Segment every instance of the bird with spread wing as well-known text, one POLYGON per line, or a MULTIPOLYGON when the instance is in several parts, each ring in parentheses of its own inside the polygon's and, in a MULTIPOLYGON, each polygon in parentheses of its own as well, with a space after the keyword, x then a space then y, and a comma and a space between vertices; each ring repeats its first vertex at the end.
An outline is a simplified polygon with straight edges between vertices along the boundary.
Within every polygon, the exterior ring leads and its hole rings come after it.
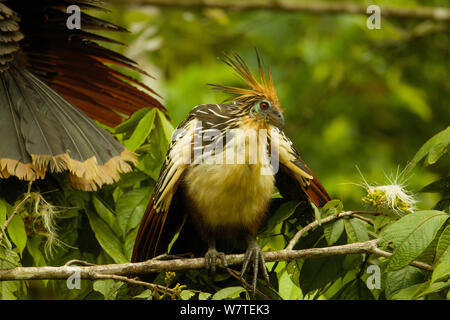
POLYGON ((281 106, 276 93, 270 73, 265 71, 258 55, 259 73, 259 82, 239 55, 225 56, 224 61, 246 82, 245 88, 217 85, 212 86, 234 96, 230 103, 197 105, 175 131, 155 188, 139 228, 132 256, 132 262, 144 261, 168 252, 173 245, 174 234, 184 231, 184 225, 189 222, 209 248, 205 254, 207 268, 214 271, 218 260, 227 267, 226 255, 216 249, 216 240, 229 240, 240 238, 246 241, 247 245, 241 276, 253 266, 253 289, 255 286, 259 267, 263 270, 264 278, 268 280, 263 254, 255 238, 261 222, 267 211, 276 187, 285 198, 305 200, 309 206, 311 202, 321 207, 330 199, 325 189, 302 159, 291 141, 283 132, 284 122, 281 106))

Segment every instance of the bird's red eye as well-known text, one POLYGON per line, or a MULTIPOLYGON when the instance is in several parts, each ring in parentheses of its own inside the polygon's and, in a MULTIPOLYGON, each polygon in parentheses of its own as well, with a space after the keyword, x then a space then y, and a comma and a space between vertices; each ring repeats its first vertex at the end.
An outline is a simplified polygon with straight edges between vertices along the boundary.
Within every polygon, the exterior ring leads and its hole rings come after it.
POLYGON ((263 110, 267 110, 269 107, 269 103, 264 101, 260 103, 260 109, 263 110))

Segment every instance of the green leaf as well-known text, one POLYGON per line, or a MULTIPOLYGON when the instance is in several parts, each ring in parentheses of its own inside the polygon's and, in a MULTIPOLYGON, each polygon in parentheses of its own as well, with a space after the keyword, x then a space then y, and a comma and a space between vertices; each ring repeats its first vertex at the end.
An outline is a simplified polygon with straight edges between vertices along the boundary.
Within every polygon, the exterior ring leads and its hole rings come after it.
MULTIPOLYGON (((19 266, 20 259, 17 253, 13 251, 0 246, 0 269, 6 269, 13 268, 19 266)), ((0 281, 0 300, 15 300, 17 299, 14 293, 20 289, 20 281, 0 281)))
POLYGON ((346 270, 350 270, 358 268, 362 263, 363 261, 363 255, 359 254, 346 254, 344 259, 342 267, 346 270))
POLYGON ((157 110, 160 122, 162 127, 163 135, 163 136, 166 140, 167 144, 171 144, 170 143, 172 139, 172 135, 175 129, 171 123, 168 120, 166 116, 161 110, 157 110))
POLYGON ((278 290, 281 297, 286 300, 297 300, 299 297, 301 293, 301 289, 293 282, 291 277, 287 271, 284 271, 279 278, 279 288, 278 290))
POLYGON ((6 220, 7 208, 6 204, 4 200, 0 199, 0 227, 3 227, 5 224, 6 220))
POLYGON ((123 122, 114 128, 114 133, 116 134, 123 133, 127 132, 136 127, 142 118, 153 109, 149 108, 142 108, 137 111, 127 120, 123 122))
POLYGON ((142 187, 144 188, 134 189, 126 193, 120 197, 116 204, 116 211, 118 224, 124 237, 128 231, 136 227, 140 222, 148 204, 151 194, 152 189, 149 187, 142 187))
POLYGON ((94 282, 93 289, 98 292, 99 292, 103 295, 105 300, 115 300, 119 289, 122 287, 123 283, 118 281, 107 279, 109 280, 97 280, 94 282))
POLYGON ((292 282, 298 287, 300 287, 299 279, 300 277, 300 271, 305 260, 299 259, 291 261, 287 264, 286 269, 287 272, 290 277, 292 282))
POLYGON ((415 296, 414 297, 415 299, 420 298, 433 293, 437 293, 446 289, 450 287, 450 281, 446 281, 448 282, 442 282, 430 283, 428 287, 424 290, 420 292, 417 292, 415 296))
POLYGON ((188 300, 192 298, 195 294, 196 293, 190 290, 182 290, 180 294, 181 299, 184 300, 188 300))
POLYGON ((446 211, 444 212, 450 213, 450 196, 449 198, 445 198, 440 200, 433 208, 435 210, 446 211))
POLYGON ((355 218, 352 218, 348 219, 344 219, 344 224, 347 236, 348 236, 349 243, 361 242, 370 240, 369 239, 369 237, 367 229, 367 224, 359 219, 355 218))
POLYGON ((20 282, 18 281, 0 281, 0 300, 17 300, 17 297, 13 294, 16 292, 20 289, 20 282))
POLYGON ((228 287, 220 290, 213 295, 212 300, 217 300, 232 299, 239 298, 239 297, 241 293, 246 291, 243 287, 239 286, 235 286, 233 287, 228 287))
POLYGON ((429 184, 420 190, 420 192, 426 192, 433 193, 435 192, 445 194, 450 194, 450 175, 446 177, 441 179, 433 182, 429 184))
POLYGON ((321 209, 322 215, 323 217, 327 217, 327 216, 339 214, 343 209, 343 204, 341 200, 335 199, 336 200, 331 200, 326 203, 321 209))
POLYGON ((87 210, 86 210, 92 230, 93 230, 98 241, 101 246, 110 257, 117 263, 124 263, 128 261, 123 252, 121 241, 116 237, 109 226, 96 214, 87 210))
POLYGON ((27 240, 27 236, 24 223, 23 220, 20 215, 16 214, 15 215, 9 223, 7 227, 7 230, 11 240, 17 247, 19 251, 21 255, 23 251, 26 246, 27 240))
POLYGON ((424 279, 424 275, 423 271, 415 267, 407 266, 399 270, 386 273, 385 286, 385 293, 387 298, 390 299, 399 291, 408 287, 421 283, 424 279))
POLYGON ((278 208, 274 214, 269 217, 265 228, 268 232, 274 229, 276 225, 277 225, 288 219, 295 211, 295 210, 299 205, 303 201, 296 201, 292 200, 294 201, 289 201, 284 203, 278 208))
POLYGON ((446 281, 450 279, 450 249, 448 248, 447 248, 440 258, 432 274, 432 283, 442 280, 446 281))
POLYGON ((209 300, 212 295, 211 293, 205 292, 200 292, 199 295, 198 299, 201 300, 209 300))
POLYGON ((404 174, 406 176, 424 157, 428 156, 427 160, 425 161, 425 165, 429 165, 435 163, 446 151, 449 147, 450 143, 450 126, 438 133, 426 142, 419 150, 405 169, 404 174))
POLYGON ((143 144, 149 135, 153 128, 156 113, 156 109, 152 109, 151 111, 146 114, 139 122, 130 138, 124 141, 124 145, 127 149, 134 152, 137 148, 143 144))
POLYGON ((374 223, 374 230, 377 234, 379 230, 388 225, 392 222, 392 218, 387 215, 378 215, 373 219, 374 223))
POLYGON ((317 289, 320 289, 330 282, 334 281, 341 276, 343 272, 342 267, 343 262, 345 258, 344 254, 339 256, 334 256, 312 259, 305 260, 300 273, 299 283, 303 293, 306 294, 317 289))
POLYGON ((40 247, 40 245, 43 241, 43 240, 41 236, 36 236, 29 239, 28 238, 27 245, 27 249, 30 254, 33 258, 34 262, 34 266, 46 266, 47 264, 44 256, 40 247))
POLYGON ((419 283, 400 290, 392 296, 391 300, 412 300, 414 296, 416 296, 418 292, 421 292, 426 284, 427 283, 419 283))
POLYGON ((144 290, 141 294, 140 292, 140 294, 133 297, 133 299, 145 299, 147 300, 152 295, 152 291, 149 289, 144 290))
POLYGON ((95 194, 93 194, 92 198, 92 202, 97 213, 109 226, 109 227, 113 229, 116 222, 116 218, 114 214, 107 204, 100 198, 95 194))
POLYGON ((364 281, 360 279, 354 279, 343 286, 336 294, 331 297, 331 300, 374 300, 374 297, 364 281))
POLYGON ((450 225, 447 225, 443 231, 440 236, 436 247, 435 262, 437 262, 445 252, 450 251, 450 225))
POLYGON ((324 231, 325 237, 329 246, 333 245, 336 241, 338 241, 342 234, 344 230, 344 219, 338 219, 337 221, 330 223, 324 225, 324 231))
POLYGON ((381 240, 380 245, 385 246, 391 242, 394 246, 394 250, 392 255, 389 259, 387 270, 398 270, 406 266, 416 258, 421 255, 432 241, 443 224, 449 217, 445 212, 432 210, 420 211, 406 215, 399 220, 385 228, 380 234, 381 240))
POLYGON ((134 245, 137 235, 139 229, 137 228, 135 228, 135 229, 128 233, 125 238, 124 249, 125 256, 127 257, 127 260, 131 261, 132 252, 133 252, 134 245))

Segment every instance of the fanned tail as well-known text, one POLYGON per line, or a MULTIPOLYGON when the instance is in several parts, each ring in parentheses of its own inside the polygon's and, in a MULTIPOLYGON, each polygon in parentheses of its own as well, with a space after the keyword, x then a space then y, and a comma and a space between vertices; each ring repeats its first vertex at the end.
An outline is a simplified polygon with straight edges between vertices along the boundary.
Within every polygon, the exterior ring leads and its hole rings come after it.
POLYGON ((12 175, 30 181, 45 177, 45 171, 56 172, 68 171, 70 179, 76 188, 90 191, 95 190, 105 184, 113 183, 119 179, 121 172, 127 172, 132 169, 128 162, 136 162, 135 157, 128 151, 104 129, 99 127, 89 118, 28 71, 11 65, 8 70, 0 74, 0 90, 2 94, 0 100, 0 136, 6 138, 0 148, 0 177, 6 178, 12 175))
MULTIPOLYGON (((120 173, 131 171, 130 163, 136 163, 136 155, 128 151, 105 130, 98 127, 90 117, 110 126, 116 126, 127 116, 144 107, 151 107, 165 110, 157 99, 157 95, 152 89, 109 66, 111 64, 147 75, 135 62, 118 53, 101 46, 94 41, 118 42, 91 32, 88 30, 127 31, 121 27, 81 12, 82 29, 69 30, 66 24, 68 16, 64 9, 69 5, 65 0, 0 0, 0 135, 5 142, 0 145, 0 179, 15 176, 21 179, 31 181, 44 178, 46 173, 68 171, 70 181, 75 188, 91 191, 120 179, 120 173)), ((102 3, 95 0, 72 0, 70 5, 77 5, 82 9, 106 10, 98 6, 102 3)))

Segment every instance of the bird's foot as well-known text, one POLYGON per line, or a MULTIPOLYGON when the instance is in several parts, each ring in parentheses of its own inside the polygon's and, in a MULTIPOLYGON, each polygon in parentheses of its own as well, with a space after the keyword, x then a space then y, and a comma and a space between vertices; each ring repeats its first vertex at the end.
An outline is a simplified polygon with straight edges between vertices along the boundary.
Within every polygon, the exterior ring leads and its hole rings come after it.
POLYGON ((250 262, 252 263, 253 269, 253 276, 252 287, 254 293, 256 290, 256 286, 259 267, 261 267, 265 281, 270 284, 269 276, 266 268, 265 263, 264 257, 261 249, 255 239, 249 239, 248 246, 244 258, 244 262, 242 267, 241 276, 241 280, 245 274, 250 268, 250 262))
POLYGON ((217 259, 221 260, 222 264, 225 268, 228 267, 225 254, 222 252, 217 251, 215 248, 209 248, 206 254, 205 255, 206 264, 206 268, 212 272, 215 272, 216 270, 217 263, 217 259))

